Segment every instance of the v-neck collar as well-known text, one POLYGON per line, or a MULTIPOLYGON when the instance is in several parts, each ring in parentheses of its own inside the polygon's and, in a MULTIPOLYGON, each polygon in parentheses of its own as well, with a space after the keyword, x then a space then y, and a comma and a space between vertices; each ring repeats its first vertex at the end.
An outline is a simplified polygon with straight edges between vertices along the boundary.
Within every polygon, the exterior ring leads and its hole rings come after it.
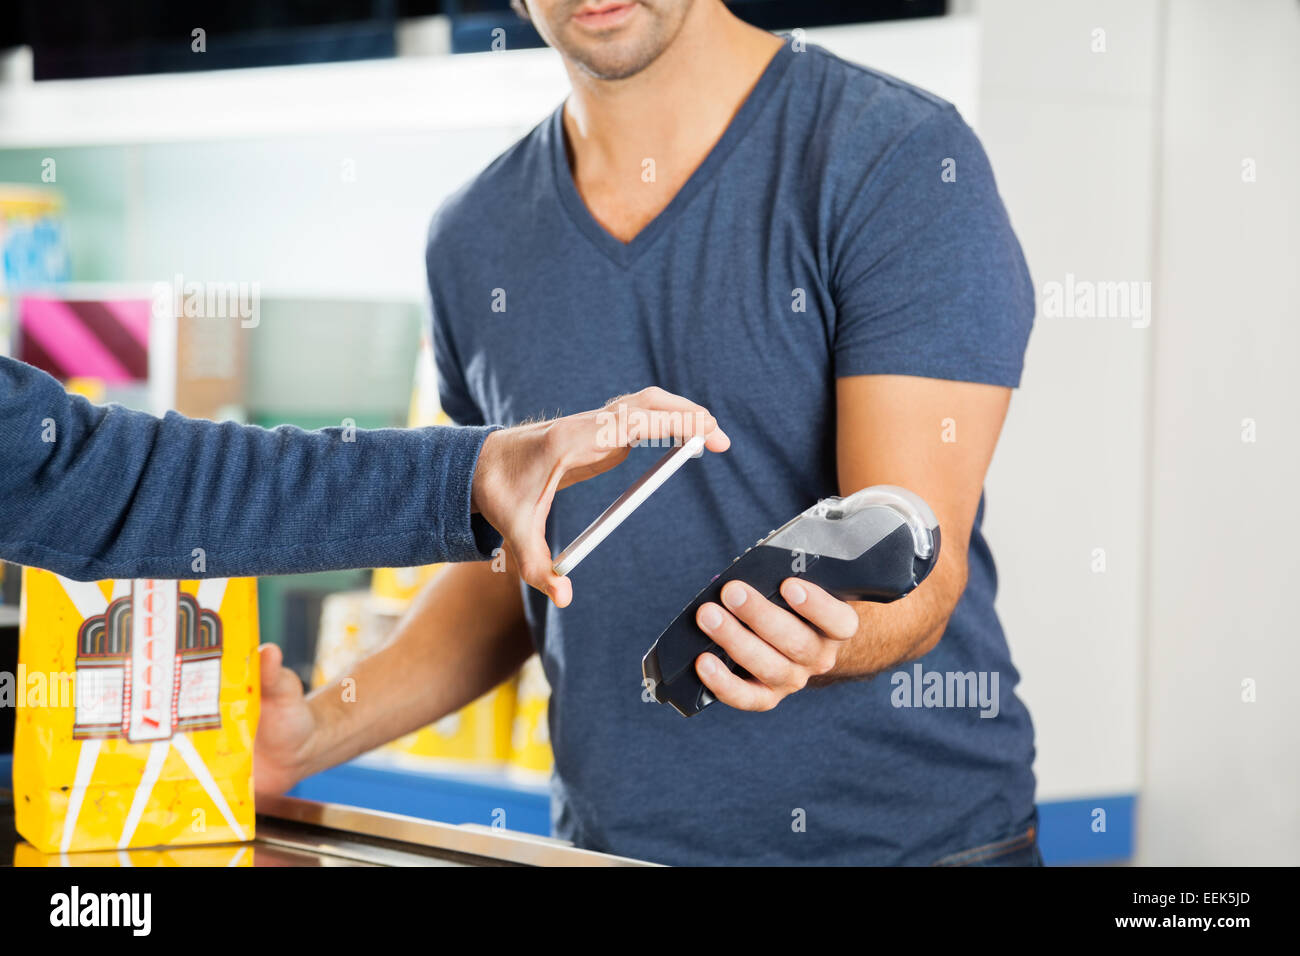
POLYGON ((715 174, 733 149, 742 139, 770 97, 771 91, 780 80, 795 54, 787 37, 774 55, 714 146, 665 207, 628 242, 624 243, 606 230, 592 215, 576 186, 566 153, 563 119, 564 104, 555 110, 549 120, 549 137, 555 183, 560 199, 574 223, 598 249, 619 266, 627 268, 657 239, 715 174))

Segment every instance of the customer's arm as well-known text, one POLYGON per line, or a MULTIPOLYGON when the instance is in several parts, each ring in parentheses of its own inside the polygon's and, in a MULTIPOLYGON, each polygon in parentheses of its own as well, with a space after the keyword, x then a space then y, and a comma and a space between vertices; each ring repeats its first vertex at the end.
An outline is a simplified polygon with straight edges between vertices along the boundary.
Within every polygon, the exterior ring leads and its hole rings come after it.
POLYGON ((510 676, 532 652, 517 574, 493 570, 499 563, 478 562, 446 568, 425 588, 385 647, 360 662, 351 672, 305 698, 297 675, 282 666, 279 649, 272 645, 262 647, 262 706, 255 750, 255 785, 260 792, 281 792, 302 778, 352 758, 460 709, 510 676))
POLYGON ((289 426, 272 429, 188 419, 172 412, 161 418, 116 406, 98 406, 65 391, 57 381, 39 370, 7 358, 0 363, 0 557, 16 563, 46 568, 78 580, 138 577, 180 578, 285 573, 353 567, 417 565, 434 561, 476 559, 493 536, 482 522, 470 522, 471 485, 479 450, 490 428, 451 428, 305 431, 289 426))
POLYGON ((722 451, 728 443, 703 408, 656 388, 614 400, 606 409, 494 432, 490 427, 359 430, 339 427, 312 432, 289 426, 272 429, 197 420, 170 413, 161 419, 117 406, 97 406, 67 392, 47 374, 11 359, 0 360, 0 559, 48 569, 78 580, 139 577, 180 578, 292 573, 345 568, 405 566, 488 557, 503 533, 525 579, 562 604, 569 602, 569 583, 550 572, 550 554, 542 529, 555 490, 616 465, 638 438, 710 433, 709 448, 722 451), (606 426, 616 402, 633 426, 622 431, 606 426))

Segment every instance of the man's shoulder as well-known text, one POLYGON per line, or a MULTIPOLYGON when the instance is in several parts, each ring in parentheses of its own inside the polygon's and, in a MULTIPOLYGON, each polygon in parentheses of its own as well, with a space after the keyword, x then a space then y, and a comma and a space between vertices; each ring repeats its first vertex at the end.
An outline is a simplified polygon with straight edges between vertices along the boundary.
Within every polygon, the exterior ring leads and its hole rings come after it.
POLYGON ((846 60, 821 46, 809 45, 804 52, 808 63, 806 76, 844 105, 871 105, 879 109, 888 111, 891 116, 905 119, 922 120, 953 109, 952 104, 937 95, 889 74, 846 60))
POLYGON ((819 46, 809 45, 799 56, 806 58, 798 79, 806 90, 816 90, 814 117, 809 117, 815 125, 814 135, 820 135, 832 148, 832 158, 842 156, 857 165, 871 159, 871 154, 887 152, 921 128, 934 129, 937 136, 960 135, 965 129, 965 124, 955 107, 945 99, 891 75, 846 60, 819 46))
POLYGON ((549 138, 552 118, 548 117, 494 159, 474 177, 451 193, 440 205, 434 214, 428 232, 426 252, 451 252, 472 238, 491 231, 484 225, 512 221, 529 204, 537 189, 547 182, 545 174, 549 160, 549 138))

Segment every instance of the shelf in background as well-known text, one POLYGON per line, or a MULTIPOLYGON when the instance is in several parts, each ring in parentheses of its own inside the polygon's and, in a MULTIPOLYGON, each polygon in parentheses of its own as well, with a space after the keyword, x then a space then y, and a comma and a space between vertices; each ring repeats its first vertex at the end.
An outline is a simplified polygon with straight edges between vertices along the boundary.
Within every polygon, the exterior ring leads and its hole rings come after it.
MULTIPOLYGON (((550 113, 570 92, 562 61, 548 48, 456 55, 399 56, 391 59, 98 79, 0 83, 0 149, 148 143, 175 143, 345 133, 402 133, 484 128, 527 129, 550 113)), ((973 125, 977 98, 979 28, 975 15, 938 17, 804 30, 806 41, 824 46, 844 58, 899 76, 951 100, 973 125)))

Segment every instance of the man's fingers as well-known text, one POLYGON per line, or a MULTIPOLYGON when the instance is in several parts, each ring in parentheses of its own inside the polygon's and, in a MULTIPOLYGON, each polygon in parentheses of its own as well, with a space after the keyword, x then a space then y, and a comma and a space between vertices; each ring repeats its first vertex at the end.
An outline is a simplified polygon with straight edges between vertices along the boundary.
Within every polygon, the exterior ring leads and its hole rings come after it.
POLYGON ((834 597, 818 586, 806 580, 792 577, 783 581, 780 590, 782 596, 796 613, 821 631, 825 636, 837 641, 846 641, 855 637, 860 627, 860 622, 857 613, 851 605, 834 597))
POLYGON ((269 643, 259 646, 259 663, 261 692, 264 697, 273 697, 283 695, 302 694, 302 683, 294 672, 283 666, 283 657, 281 649, 276 644, 269 643))
POLYGON ((711 601, 701 606, 696 613, 696 620, 701 629, 737 663, 762 683, 771 687, 784 687, 789 683, 793 665, 767 641, 743 625, 731 614, 711 601))
POLYGON ((282 668, 282 652, 278 645, 271 643, 266 643, 259 647, 259 661, 260 679, 263 692, 271 691, 278 681, 282 668))
POLYGON ((743 625, 758 635, 788 660, 805 667, 814 667, 823 661, 826 652, 823 637, 805 621, 767 600, 754 588, 739 581, 731 581, 723 588, 721 597, 724 604, 743 625))
POLYGON ((712 653, 703 653, 695 661, 697 675, 718 701, 734 708, 747 711, 767 711, 776 706, 780 698, 773 690, 758 683, 743 679, 731 671, 712 653))

